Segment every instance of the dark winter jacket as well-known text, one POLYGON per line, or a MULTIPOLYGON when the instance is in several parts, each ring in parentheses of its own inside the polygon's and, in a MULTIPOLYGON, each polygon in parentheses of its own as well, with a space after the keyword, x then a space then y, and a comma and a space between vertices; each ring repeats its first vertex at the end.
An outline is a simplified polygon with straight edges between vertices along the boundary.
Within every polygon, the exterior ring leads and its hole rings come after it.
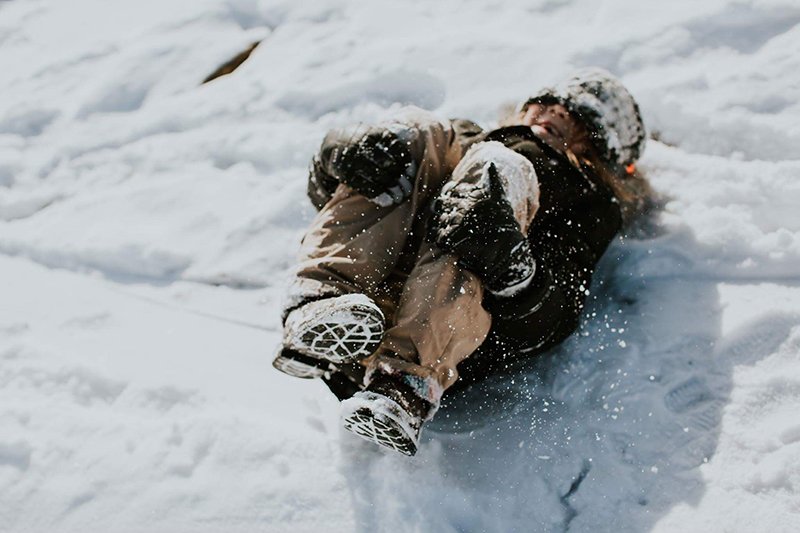
MULTIPOLYGON (((470 121, 454 120, 450 122, 456 139, 464 149, 480 141, 498 141, 530 160, 538 177, 540 189, 540 207, 527 235, 536 263, 536 273, 532 282, 525 290, 511 298, 499 299, 487 294, 483 305, 492 313, 492 329, 487 339, 475 354, 459 365, 460 384, 466 384, 503 369, 514 359, 536 355, 561 342, 577 328, 596 264, 622 225, 620 206, 611 192, 589 167, 577 168, 561 153, 551 148, 535 136, 531 128, 524 126, 506 127, 486 132, 470 121)), ((325 204, 338 183, 318 165, 321 158, 315 158, 309 177, 308 192, 310 199, 318 209, 325 204)), ((330 136, 319 151, 323 155, 332 148, 326 143, 342 141, 330 136)))
POLYGON ((577 168, 561 153, 551 148, 535 136, 531 128, 524 126, 505 127, 488 132, 478 132, 476 125, 469 127, 463 123, 455 129, 472 137, 473 142, 498 141, 529 159, 533 164, 540 184, 540 207, 527 235, 537 265, 534 280, 523 292, 509 299, 486 298, 485 306, 493 315, 493 326, 489 336, 479 350, 459 367, 463 385, 506 367, 512 359, 537 355, 561 342, 576 330, 590 287, 593 273, 599 260, 622 225, 621 207, 610 190, 588 166, 577 168))

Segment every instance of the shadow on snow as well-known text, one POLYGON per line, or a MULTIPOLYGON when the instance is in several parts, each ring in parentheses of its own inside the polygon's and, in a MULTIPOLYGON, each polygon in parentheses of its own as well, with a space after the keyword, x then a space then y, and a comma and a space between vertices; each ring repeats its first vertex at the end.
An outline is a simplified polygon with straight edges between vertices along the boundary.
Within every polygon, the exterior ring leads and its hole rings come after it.
POLYGON ((434 420, 427 425, 418 455, 411 460, 374 450, 369 444, 343 436, 343 468, 355 506, 360 531, 407 531, 647 531, 676 504, 697 504, 706 489, 698 466, 711 459, 717 448, 722 411, 729 400, 734 366, 752 364, 770 354, 786 339, 797 318, 776 314, 758 319, 738 331, 733 339, 722 338, 718 281, 677 275, 653 276, 642 272, 690 271, 692 252, 700 246, 688 232, 680 238, 676 254, 674 234, 662 245, 663 237, 652 223, 641 235, 613 244, 599 266, 581 328, 563 344, 509 375, 495 376, 447 398, 434 420))

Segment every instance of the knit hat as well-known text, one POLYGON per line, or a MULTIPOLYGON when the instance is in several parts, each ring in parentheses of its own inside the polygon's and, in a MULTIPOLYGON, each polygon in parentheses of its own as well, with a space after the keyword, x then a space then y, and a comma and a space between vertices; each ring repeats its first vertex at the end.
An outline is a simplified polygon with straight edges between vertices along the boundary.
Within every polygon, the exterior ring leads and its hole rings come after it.
POLYGON ((589 68, 577 71, 561 83, 552 88, 546 88, 527 100, 522 106, 522 110, 533 104, 551 105, 560 103, 572 114, 581 119, 588 128, 593 143, 605 161, 615 167, 626 167, 634 163, 642 154, 646 138, 646 133, 636 101, 619 80, 607 71, 599 68, 589 68))

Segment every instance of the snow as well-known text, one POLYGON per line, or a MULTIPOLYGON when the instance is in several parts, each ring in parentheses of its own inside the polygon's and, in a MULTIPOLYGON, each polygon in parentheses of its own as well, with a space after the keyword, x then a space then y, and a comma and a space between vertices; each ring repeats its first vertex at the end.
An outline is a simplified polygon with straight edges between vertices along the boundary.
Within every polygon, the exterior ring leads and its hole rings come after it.
POLYGON ((0 374, 0 531, 762 531, 800 531, 800 283, 800 223, 795 211, 800 199, 800 8, 794 0, 616 1, 455 2, 197 0, 137 2, 16 0, 0 2, 0 374), (290 379, 269 366, 279 335, 280 304, 303 229, 314 213, 304 196, 307 162, 328 128, 381 119, 404 103, 492 125, 501 107, 518 102, 578 67, 597 65, 620 75, 639 102, 647 126, 661 141, 650 141, 640 165, 666 200, 664 210, 612 245, 597 274, 583 326, 573 338, 533 365, 450 399, 424 431, 415 458, 387 454, 340 430, 338 404, 320 383, 290 379), (251 57, 232 75, 199 85, 217 66, 260 39, 251 57))

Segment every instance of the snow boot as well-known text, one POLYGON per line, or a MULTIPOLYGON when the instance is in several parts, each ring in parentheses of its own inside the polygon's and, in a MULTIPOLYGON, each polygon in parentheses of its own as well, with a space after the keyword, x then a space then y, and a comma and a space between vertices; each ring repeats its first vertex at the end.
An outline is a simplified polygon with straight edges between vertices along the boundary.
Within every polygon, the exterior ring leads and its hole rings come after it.
POLYGON ((362 294, 348 294, 341 296, 312 301, 290 312, 285 321, 283 343, 272 365, 277 369, 294 377, 309 378, 321 377, 335 368, 331 365, 351 363, 367 357, 376 351, 383 337, 385 326, 384 314, 370 298, 362 294))
POLYGON ((341 407, 341 418, 344 428, 371 442, 412 457, 417 452, 420 432, 423 422, 429 419, 438 407, 425 400, 405 381, 394 376, 379 375, 372 380, 366 390, 356 393, 353 397, 342 402, 341 407))
POLYGON ((274 368, 290 376, 305 379, 313 379, 322 378, 335 370, 331 363, 325 360, 317 359, 283 346, 279 346, 277 354, 272 363, 274 368))

